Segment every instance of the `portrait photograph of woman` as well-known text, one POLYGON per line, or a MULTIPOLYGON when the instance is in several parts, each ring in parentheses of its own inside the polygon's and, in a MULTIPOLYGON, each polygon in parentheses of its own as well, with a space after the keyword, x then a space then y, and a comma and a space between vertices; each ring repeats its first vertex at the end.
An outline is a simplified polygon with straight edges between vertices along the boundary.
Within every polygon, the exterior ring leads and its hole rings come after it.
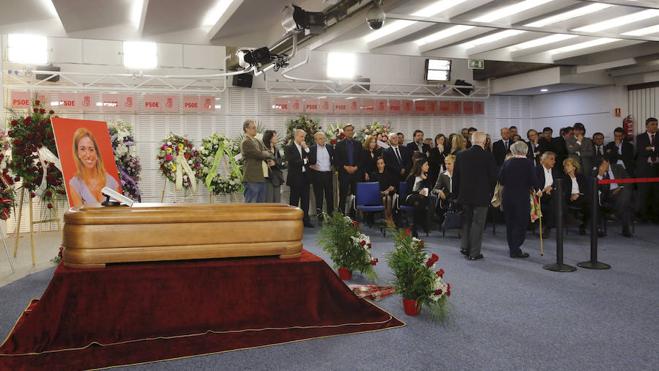
POLYGON ((118 192, 122 192, 118 178, 118 174, 106 122, 53 118, 53 126, 63 171, 68 199, 70 207, 93 206, 100 206, 105 199, 101 189, 108 187, 118 192))

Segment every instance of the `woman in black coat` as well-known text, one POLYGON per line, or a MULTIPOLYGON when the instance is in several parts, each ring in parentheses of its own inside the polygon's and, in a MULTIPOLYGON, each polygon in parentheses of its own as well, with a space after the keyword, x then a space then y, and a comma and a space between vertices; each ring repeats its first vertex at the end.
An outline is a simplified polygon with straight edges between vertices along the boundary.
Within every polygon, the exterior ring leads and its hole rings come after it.
POLYGON ((567 209, 577 211, 581 213, 582 219, 579 228, 579 232, 582 236, 586 234, 586 226, 590 218, 590 202, 589 202, 587 182, 585 176, 579 172, 580 164, 573 157, 569 157, 563 161, 563 169, 566 175, 564 183, 564 188, 563 193, 566 200, 567 209))
POLYGON ((510 256, 514 258, 526 258, 530 254, 522 252, 521 247, 524 242, 530 218, 530 194, 538 184, 535 170, 533 164, 526 156, 528 152, 528 146, 524 141, 520 141, 513 144, 510 148, 513 157, 503 163, 499 176, 499 183, 503 188, 502 201, 506 226, 508 244, 510 256))
POLYGON ((363 159, 362 168, 364 172, 364 181, 371 181, 368 176, 372 173, 376 171, 376 164, 377 160, 382 154, 381 148, 378 147, 377 142, 377 136, 373 135, 374 136, 369 136, 364 140, 363 145, 364 154, 363 159))
POLYGON ((427 216, 427 209, 429 201, 430 190, 432 186, 429 182, 427 173, 429 169, 428 160, 424 157, 420 157, 414 164, 410 173, 407 179, 407 195, 405 201, 406 204, 414 208, 413 217, 413 224, 411 225, 412 235, 418 237, 417 227, 421 225, 425 232, 428 233, 427 216))
POLYGON ((395 224, 393 220, 392 205, 394 196, 397 192, 398 184, 397 177, 392 176, 390 172, 386 170, 385 165, 384 157, 378 157, 376 161, 376 170, 370 174, 370 181, 379 183, 379 189, 382 196, 383 205, 385 206, 385 221, 389 227, 395 227, 395 224))
POLYGON ((435 146, 430 150, 429 159, 429 180, 431 184, 435 184, 440 174, 443 170, 445 165, 444 165, 446 145, 446 137, 442 134, 438 134, 435 138, 435 146))

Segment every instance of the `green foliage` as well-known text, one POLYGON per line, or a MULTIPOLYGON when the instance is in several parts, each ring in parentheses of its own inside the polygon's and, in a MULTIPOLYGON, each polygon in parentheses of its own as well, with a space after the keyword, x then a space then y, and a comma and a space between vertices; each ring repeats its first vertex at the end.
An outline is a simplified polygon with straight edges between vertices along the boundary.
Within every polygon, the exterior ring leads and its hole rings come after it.
MULTIPOLYGON (((427 306, 436 320, 442 320, 446 317, 447 307, 447 298, 450 293, 450 285, 446 284, 439 273, 433 270, 434 261, 425 250, 423 241, 412 237, 408 230, 395 230, 391 232, 394 238, 395 249, 387 255, 388 264, 395 276, 393 285, 398 293, 406 299, 415 300, 423 305, 427 306)), ((436 255, 432 255, 437 259, 435 261, 439 259, 436 255)))
POLYGON ((336 212, 330 216, 325 215, 325 221, 319 233, 319 244, 325 252, 329 254, 336 268, 343 267, 353 271, 359 271, 368 278, 372 280, 378 279, 373 266, 378 260, 372 259, 369 252, 370 244, 367 237, 359 232, 359 223, 354 221, 338 212, 336 212), (367 243, 363 246, 358 243, 359 240, 363 240, 367 243))
POLYGON ((315 120, 307 116, 303 115, 295 119, 290 120, 287 126, 286 145, 292 142, 294 137, 294 133, 295 129, 303 129, 306 133, 305 142, 310 146, 314 144, 314 140, 313 135, 317 132, 322 130, 321 125, 315 120))

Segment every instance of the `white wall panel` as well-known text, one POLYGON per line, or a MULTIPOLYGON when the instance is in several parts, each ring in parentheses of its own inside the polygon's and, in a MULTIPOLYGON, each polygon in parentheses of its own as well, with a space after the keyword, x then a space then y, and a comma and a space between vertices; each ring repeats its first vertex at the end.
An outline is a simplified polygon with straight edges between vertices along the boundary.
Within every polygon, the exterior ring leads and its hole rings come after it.
POLYGON ((120 41, 92 40, 82 40, 82 49, 83 63, 103 65, 123 65, 123 58, 121 53, 123 52, 123 43, 120 41))
POLYGON ((645 120, 650 117, 657 117, 659 114, 659 88, 655 87, 643 89, 631 90, 628 93, 629 110, 635 121, 636 125, 636 133, 641 133, 645 131, 645 120))

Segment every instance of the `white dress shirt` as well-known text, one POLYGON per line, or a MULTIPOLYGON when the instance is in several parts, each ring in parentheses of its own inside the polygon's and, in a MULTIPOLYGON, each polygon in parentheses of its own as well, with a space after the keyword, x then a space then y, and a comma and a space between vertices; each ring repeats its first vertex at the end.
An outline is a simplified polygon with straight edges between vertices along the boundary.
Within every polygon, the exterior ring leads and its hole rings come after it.
POLYGON ((316 163, 318 166, 318 171, 324 172, 328 172, 331 170, 331 166, 329 153, 325 145, 322 146, 318 145, 317 148, 317 158, 316 163))
POLYGON ((572 185, 571 192, 572 195, 581 193, 580 192, 578 182, 576 177, 571 177, 571 181, 572 185))
MULTIPOLYGON (((306 172, 306 168, 305 166, 308 160, 307 158, 304 158, 303 153, 302 146, 295 142, 294 143, 300 154, 300 156, 303 160, 303 164, 302 171, 303 173, 306 172)), ((309 150, 308 148, 304 151, 308 152, 309 150)))
POLYGON ((545 183, 543 189, 549 187, 553 185, 553 178, 551 169, 549 169, 543 166, 545 181, 545 183))
MULTIPOLYGON (((622 142, 620 143, 616 143, 614 142, 617 148, 618 155, 621 156, 622 156, 622 142)), ((623 161, 621 157, 617 160, 617 164, 622 166, 622 167, 626 169, 626 168, 623 161)))
MULTIPOLYGON (((609 166, 608 173, 608 179, 612 179, 610 180, 616 179, 610 167, 609 166)), ((608 186, 610 186, 610 191, 612 191, 618 188, 619 186, 619 185, 615 183, 612 183, 608 186)), ((597 176, 598 180, 602 180, 603 178, 604 177, 599 175, 597 176)))

